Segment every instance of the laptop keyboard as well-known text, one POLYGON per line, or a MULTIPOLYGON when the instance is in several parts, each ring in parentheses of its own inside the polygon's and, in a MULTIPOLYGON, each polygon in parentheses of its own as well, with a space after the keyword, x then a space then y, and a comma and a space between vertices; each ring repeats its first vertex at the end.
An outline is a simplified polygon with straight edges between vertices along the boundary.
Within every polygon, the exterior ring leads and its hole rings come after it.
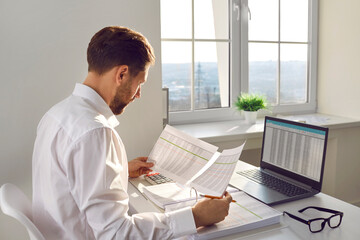
POLYGON ((290 197, 299 195, 305 193, 310 192, 302 188, 296 186, 292 184, 261 171, 257 169, 252 169, 250 170, 241 171, 237 172, 237 173, 254 181, 260 184, 263 184, 270 188, 275 190, 285 195, 290 197))

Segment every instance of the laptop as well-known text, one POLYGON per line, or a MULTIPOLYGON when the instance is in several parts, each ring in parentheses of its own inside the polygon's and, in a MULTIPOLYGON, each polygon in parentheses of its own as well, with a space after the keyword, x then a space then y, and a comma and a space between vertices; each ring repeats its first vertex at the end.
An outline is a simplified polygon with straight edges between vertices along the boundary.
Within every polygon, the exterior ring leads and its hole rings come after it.
POLYGON ((260 167, 242 171, 237 171, 234 178, 230 181, 231 185, 245 192, 251 196, 269 205, 273 205, 313 196, 321 191, 328 134, 328 128, 282 119, 265 116, 264 127, 260 167))

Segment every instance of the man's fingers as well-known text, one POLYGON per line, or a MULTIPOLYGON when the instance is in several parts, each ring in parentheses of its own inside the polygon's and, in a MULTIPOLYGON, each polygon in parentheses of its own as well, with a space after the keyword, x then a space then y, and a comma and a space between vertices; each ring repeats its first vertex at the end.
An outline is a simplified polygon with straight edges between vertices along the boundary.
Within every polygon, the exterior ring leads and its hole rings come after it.
POLYGON ((225 192, 224 197, 225 195, 224 199, 227 201, 229 202, 227 203, 231 203, 232 201, 232 196, 227 192, 225 192))
POLYGON ((145 169, 151 171, 153 171, 149 168, 152 168, 154 165, 154 163, 140 162, 138 164, 139 169, 145 169))
POLYGON ((154 165, 154 163, 144 163, 144 165, 142 166, 149 168, 153 167, 154 165))
POLYGON ((153 170, 146 168, 141 168, 140 171, 140 175, 147 174, 151 172, 153 170))
POLYGON ((149 157, 139 157, 138 159, 143 162, 146 162, 148 158, 149 157))
POLYGON ((133 160, 137 160, 137 163, 139 167, 141 167, 150 168, 154 166, 154 163, 151 163, 147 162, 148 158, 149 157, 139 157, 133 160))

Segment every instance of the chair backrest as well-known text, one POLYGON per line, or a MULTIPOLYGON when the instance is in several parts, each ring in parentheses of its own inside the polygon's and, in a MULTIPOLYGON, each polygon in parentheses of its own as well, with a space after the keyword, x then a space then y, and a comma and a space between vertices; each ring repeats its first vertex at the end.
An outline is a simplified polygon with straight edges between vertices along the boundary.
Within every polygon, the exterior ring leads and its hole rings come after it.
POLYGON ((3 212, 8 215, 16 219, 25 226, 27 230, 31 240, 46 240, 41 233, 37 228, 32 221, 32 204, 23 192, 18 188, 15 185, 8 183, 5 184, 0 187, 0 205, 3 212))

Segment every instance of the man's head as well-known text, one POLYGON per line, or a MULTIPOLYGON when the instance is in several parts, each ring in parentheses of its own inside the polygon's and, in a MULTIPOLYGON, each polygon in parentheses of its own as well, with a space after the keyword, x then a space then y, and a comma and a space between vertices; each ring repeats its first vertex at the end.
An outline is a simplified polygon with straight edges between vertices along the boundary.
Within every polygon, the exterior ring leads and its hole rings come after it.
POLYGON ((140 71, 144 71, 147 65, 151 65, 154 64, 155 60, 153 49, 145 37, 139 33, 128 28, 116 26, 110 26, 102 29, 93 36, 88 46, 87 52, 88 70, 90 72, 94 72, 101 75, 116 66, 127 65, 132 76, 136 76, 140 71))
POLYGON ((112 26, 114 27, 105 27, 94 35, 89 44, 87 52, 88 68, 89 73, 97 75, 101 79, 111 79, 111 84, 97 82, 96 84, 103 84, 107 86, 107 91, 103 91, 103 87, 97 88, 98 92, 108 103, 114 114, 121 114, 127 105, 135 99, 140 97, 140 92, 141 86, 146 80, 149 67, 155 62, 155 58, 152 47, 144 36, 128 28, 112 26))

